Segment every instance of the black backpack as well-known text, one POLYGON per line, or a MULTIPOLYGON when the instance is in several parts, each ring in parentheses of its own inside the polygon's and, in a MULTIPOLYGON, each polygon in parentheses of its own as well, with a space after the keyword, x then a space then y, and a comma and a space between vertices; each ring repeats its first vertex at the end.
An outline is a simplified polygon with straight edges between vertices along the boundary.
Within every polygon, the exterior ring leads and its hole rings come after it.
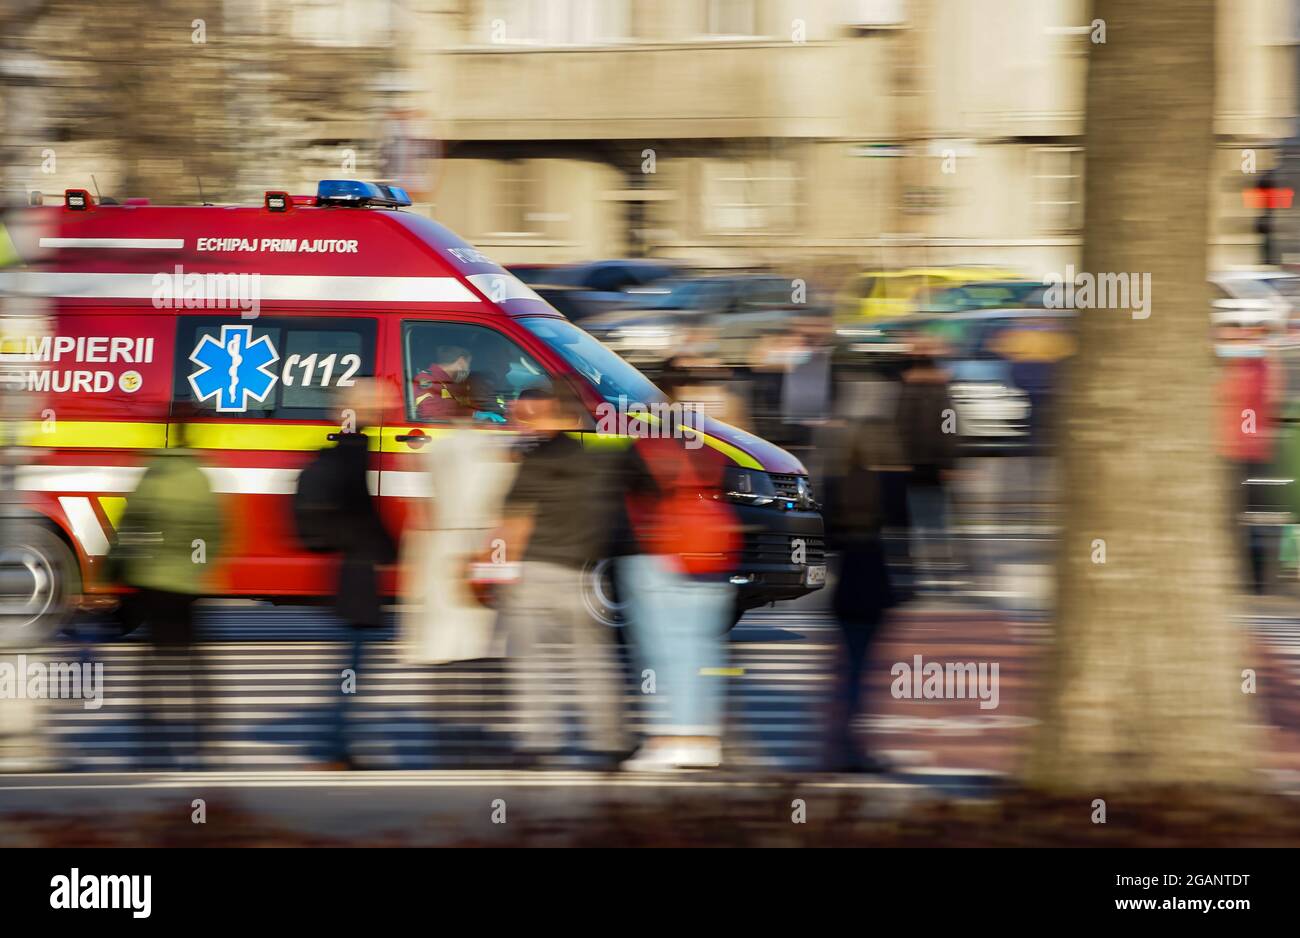
POLYGON ((340 549, 339 500, 336 489, 338 476, 332 463, 336 461, 336 450, 331 447, 320 450, 300 473, 293 500, 293 515, 298 538, 307 550, 314 553, 331 553, 340 549))

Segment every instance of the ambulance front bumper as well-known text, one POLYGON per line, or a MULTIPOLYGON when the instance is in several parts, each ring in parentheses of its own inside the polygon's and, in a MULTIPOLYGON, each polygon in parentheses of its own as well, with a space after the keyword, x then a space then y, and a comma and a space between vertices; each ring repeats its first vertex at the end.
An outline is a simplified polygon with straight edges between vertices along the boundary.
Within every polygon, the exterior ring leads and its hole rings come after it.
POLYGON ((794 599, 821 588, 825 584, 826 556, 823 518, 817 511, 783 510, 770 507, 734 505, 745 532, 743 549, 739 567, 731 581, 738 587, 740 606, 746 610, 772 602, 794 599))

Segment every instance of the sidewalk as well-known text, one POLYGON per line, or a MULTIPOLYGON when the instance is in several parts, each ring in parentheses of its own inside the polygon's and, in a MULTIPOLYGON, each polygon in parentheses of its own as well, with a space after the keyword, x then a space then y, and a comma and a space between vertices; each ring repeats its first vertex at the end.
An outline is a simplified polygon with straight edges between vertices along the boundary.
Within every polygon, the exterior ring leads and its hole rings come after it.
POLYGON ((231 845, 270 838, 289 842, 450 845, 565 842, 608 824, 611 817, 658 819, 662 837, 691 837, 691 830, 674 828, 676 818, 730 819, 748 831, 797 825, 796 815, 823 825, 833 819, 896 819, 927 800, 992 792, 997 781, 979 773, 960 775, 912 774, 884 777, 806 775, 762 779, 721 772, 658 776, 559 771, 438 771, 430 772, 290 772, 104 773, 0 776, 0 847, 49 845, 231 845), (196 798, 204 802, 206 824, 193 823, 196 798))
POLYGON ((437 773, 283 773, 272 775, 9 777, 0 788, 0 846, 87 847, 141 846, 846 846, 1285 846, 1300 842, 1300 800, 1273 795, 1220 795, 1155 791, 1111 802, 1107 824, 1094 824, 1076 797, 1056 797, 989 787, 984 798, 963 797, 954 790, 902 781, 822 778, 668 780, 569 773, 437 773), (201 808, 205 822, 193 820, 201 808))

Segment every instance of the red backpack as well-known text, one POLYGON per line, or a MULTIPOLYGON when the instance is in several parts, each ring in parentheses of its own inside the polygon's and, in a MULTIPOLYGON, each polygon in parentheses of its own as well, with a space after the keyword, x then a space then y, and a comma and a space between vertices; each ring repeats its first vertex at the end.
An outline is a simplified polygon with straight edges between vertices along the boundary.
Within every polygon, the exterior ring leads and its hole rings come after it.
POLYGON ((676 558, 677 564, 688 575, 727 573, 737 568, 739 552, 743 542, 737 517, 730 503, 722 500, 722 467, 711 452, 689 451, 677 439, 642 439, 637 441, 638 451, 659 490, 656 497, 641 500, 641 510, 633 515, 635 527, 645 548, 652 553, 676 558))

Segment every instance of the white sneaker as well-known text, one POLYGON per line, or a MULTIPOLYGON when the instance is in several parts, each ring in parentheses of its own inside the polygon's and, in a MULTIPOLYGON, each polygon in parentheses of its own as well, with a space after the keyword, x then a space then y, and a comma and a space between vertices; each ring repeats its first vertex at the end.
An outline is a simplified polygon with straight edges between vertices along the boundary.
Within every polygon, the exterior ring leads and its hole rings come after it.
POLYGON ((692 742, 674 747, 676 751, 676 766, 680 768, 702 769, 720 767, 722 753, 720 741, 715 740, 708 742, 692 742))
POLYGON ((679 767, 679 759, 683 754, 683 747, 672 745, 659 745, 651 747, 643 746, 629 758, 621 763, 620 770, 631 772, 672 772, 679 767))

